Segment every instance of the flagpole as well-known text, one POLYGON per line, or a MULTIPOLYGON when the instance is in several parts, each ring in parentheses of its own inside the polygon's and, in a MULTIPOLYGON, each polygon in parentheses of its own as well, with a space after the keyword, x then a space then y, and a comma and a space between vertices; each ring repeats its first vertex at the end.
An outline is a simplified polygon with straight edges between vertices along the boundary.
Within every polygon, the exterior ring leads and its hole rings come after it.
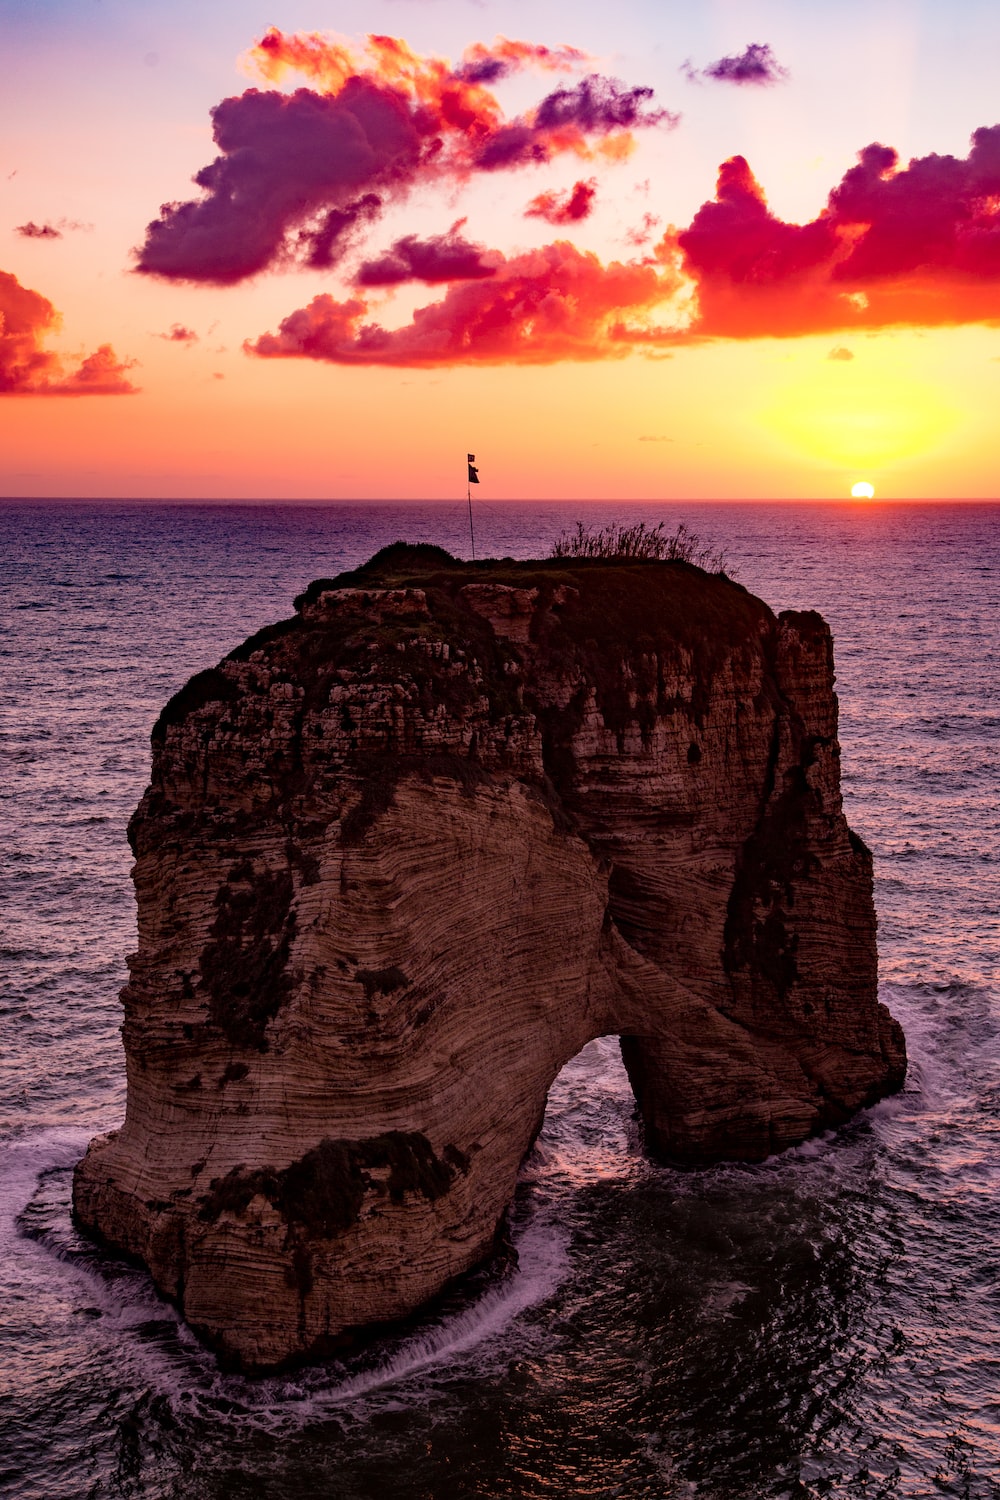
POLYGON ((467 484, 467 495, 469 511, 470 531, 472 550, 472 561, 476 560, 472 505, 471 504, 471 484, 467 484))
POLYGON ((472 549, 472 561, 476 560, 473 512, 471 501, 471 486, 472 482, 479 483, 478 471, 475 466, 475 454, 467 453, 467 498, 469 511, 470 534, 472 549))

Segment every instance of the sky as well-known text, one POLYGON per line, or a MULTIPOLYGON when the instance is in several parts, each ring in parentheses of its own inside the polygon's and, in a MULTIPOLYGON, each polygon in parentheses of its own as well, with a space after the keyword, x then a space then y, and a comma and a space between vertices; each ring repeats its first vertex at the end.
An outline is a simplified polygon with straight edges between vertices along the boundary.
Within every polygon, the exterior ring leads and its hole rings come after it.
POLYGON ((0 496, 315 500, 462 497, 467 452, 476 454, 482 499, 831 499, 867 480, 878 498, 996 498, 1000 423, 1000 6, 986 0, 683 0, 341 0, 0 0, 7 57, 0 120, 0 496))

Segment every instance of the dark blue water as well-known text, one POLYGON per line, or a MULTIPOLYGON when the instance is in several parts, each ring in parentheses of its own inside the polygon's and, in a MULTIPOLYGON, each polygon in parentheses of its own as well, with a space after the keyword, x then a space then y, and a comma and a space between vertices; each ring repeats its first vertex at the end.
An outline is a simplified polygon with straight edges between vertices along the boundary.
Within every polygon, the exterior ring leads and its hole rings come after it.
POLYGON ((578 519, 681 520, 728 554, 739 579, 776 607, 818 607, 835 630, 848 817, 875 851, 883 995, 906 1028, 912 1065, 906 1091, 832 1135, 759 1167, 679 1174, 642 1159, 615 1043, 596 1041, 560 1074, 514 1209, 521 1266, 511 1280, 466 1288, 442 1314, 354 1362, 257 1383, 221 1375, 143 1276, 79 1240, 68 1218, 70 1168, 92 1133, 120 1120, 125 1092, 116 995, 135 936, 125 824, 146 783, 149 730, 163 701, 194 671, 212 663, 255 628, 284 615, 307 580, 345 569, 399 536, 469 552, 464 505, 225 506, 0 504, 0 964, 0 1491, 19 1497, 272 1497, 403 1500, 445 1497, 702 1497, 713 1500, 839 1495, 1000 1497, 1000 701, 1000 507, 983 505, 479 505, 479 554, 535 556, 578 519))

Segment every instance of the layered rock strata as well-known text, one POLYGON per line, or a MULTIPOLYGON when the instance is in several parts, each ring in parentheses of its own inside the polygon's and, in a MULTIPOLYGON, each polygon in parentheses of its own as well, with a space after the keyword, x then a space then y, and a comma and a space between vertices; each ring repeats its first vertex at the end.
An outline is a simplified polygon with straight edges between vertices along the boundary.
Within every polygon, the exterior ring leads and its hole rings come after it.
POLYGON ((737 584, 677 562, 565 561, 464 565, 436 549, 398 545, 354 573, 311 585, 292 618, 261 632, 190 683, 166 706, 153 732, 152 781, 130 825, 140 934, 123 997, 129 1104, 122 1129, 95 1140, 75 1173, 74 1209, 81 1226, 141 1260, 189 1321, 229 1362, 257 1370, 323 1354, 349 1329, 406 1315, 490 1254, 557 1071, 593 1037, 617 1033, 652 1152, 676 1164, 758 1159, 835 1124, 902 1084, 906 1061, 901 1029, 878 1000, 870 854, 842 815, 831 634, 816 613, 774 614, 737 584))

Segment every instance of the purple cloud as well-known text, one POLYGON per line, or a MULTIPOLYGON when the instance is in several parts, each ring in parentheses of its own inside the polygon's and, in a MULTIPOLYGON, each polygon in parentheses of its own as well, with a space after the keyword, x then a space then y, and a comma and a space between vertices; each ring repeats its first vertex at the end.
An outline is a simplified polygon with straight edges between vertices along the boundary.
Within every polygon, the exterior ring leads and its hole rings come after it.
POLYGON ((362 226, 378 218, 384 202, 376 193, 368 193, 342 208, 331 208, 323 217, 317 229, 300 231, 299 240, 310 245, 306 263, 313 269, 327 269, 337 264, 348 250, 362 226))
POLYGON ((588 135, 605 136, 616 130, 629 131, 636 128, 663 125, 671 129, 678 123, 680 116, 666 109, 651 109, 648 104, 654 96, 653 88, 642 86, 627 88, 618 80, 591 73, 573 87, 561 87, 546 96, 532 116, 519 118, 489 134, 477 152, 474 164, 478 169, 487 171, 549 160, 554 153, 556 140, 567 132, 579 134, 581 140, 588 135))
MULTIPOLYGON (((393 90, 353 76, 335 98, 301 88, 291 95, 253 89, 223 101, 211 111, 215 139, 222 153, 193 179, 208 195, 200 200, 163 205, 159 217, 150 224, 138 260, 138 271, 173 279, 232 284, 260 271, 280 257, 289 228, 321 210, 339 209, 353 223, 358 218, 357 191, 377 183, 405 183, 415 175, 422 141, 409 110, 393 90)), ((336 220, 323 224, 313 237, 313 254, 322 263, 348 224, 336 220)))
POLYGON ((459 221, 448 233, 423 240, 414 235, 405 236, 395 241, 386 254, 362 264, 355 278, 356 284, 367 287, 392 286, 415 281, 432 284, 485 279, 496 275, 496 266, 483 260, 485 247, 466 240, 457 232, 465 221, 459 221))
POLYGON ((63 237, 61 231, 49 223, 39 225, 32 221, 28 222, 15 228, 15 232, 23 237, 34 239, 58 239, 63 237))
POLYGON ((231 286, 270 267, 297 261, 322 270, 338 263, 368 224, 420 182, 460 185, 473 173, 548 161, 560 154, 625 156, 633 128, 675 124, 678 116, 652 106, 653 91, 592 74, 548 94, 536 109, 508 122, 486 83, 527 66, 562 72, 585 62, 584 54, 571 47, 551 48, 499 38, 490 46, 473 45, 456 71, 443 59, 418 57, 399 38, 371 36, 366 57, 356 57, 337 41, 314 34, 287 35, 271 27, 252 52, 265 77, 278 81, 288 67, 316 80, 318 89, 301 87, 291 94, 253 88, 222 101, 210 112, 218 155, 193 178, 203 196, 162 206, 136 253, 138 272, 172 279, 231 286))
POLYGON ((743 85, 769 86, 783 81, 789 77, 788 70, 778 63, 769 44, 751 43, 739 54, 724 57, 706 66, 702 75, 713 80, 743 85))

